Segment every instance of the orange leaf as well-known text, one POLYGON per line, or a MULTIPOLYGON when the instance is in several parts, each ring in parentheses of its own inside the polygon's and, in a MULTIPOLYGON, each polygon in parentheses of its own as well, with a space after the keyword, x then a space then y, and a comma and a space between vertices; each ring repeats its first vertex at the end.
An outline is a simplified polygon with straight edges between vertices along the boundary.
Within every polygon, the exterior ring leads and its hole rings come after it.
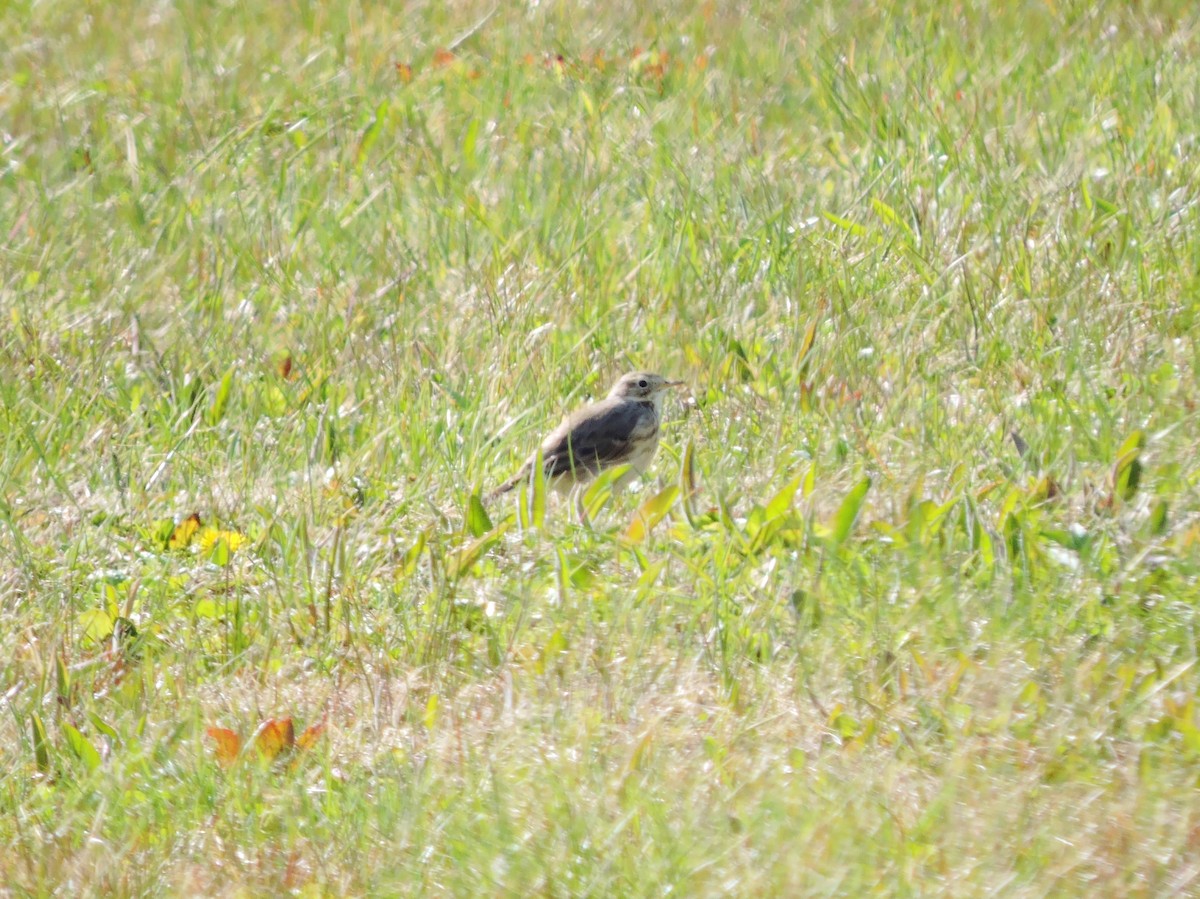
POLYGON ((456 57, 452 51, 444 48, 438 48, 434 53, 432 61, 433 65, 438 68, 449 66, 455 61, 456 57))
POLYGON ((396 71, 401 81, 406 84, 412 82, 413 78, 413 71, 410 64, 402 62, 396 62, 395 67, 396 71))
POLYGON ((206 731, 207 735, 216 742, 216 753, 219 763, 224 767, 228 768, 235 762, 240 752, 240 739, 236 733, 226 728, 210 727, 206 731))
POLYGON ((303 731, 296 741, 296 745, 303 750, 309 750, 315 742, 325 730, 326 725, 323 720, 321 723, 311 725, 303 731))
POLYGON ((192 538, 201 526, 201 520, 198 513, 193 513, 176 526, 169 541, 169 549, 185 549, 190 543, 192 538))
POLYGON ((261 757, 269 761, 276 759, 282 753, 290 750, 296 745, 292 718, 288 717, 279 719, 269 719, 261 725, 255 738, 255 745, 261 757))

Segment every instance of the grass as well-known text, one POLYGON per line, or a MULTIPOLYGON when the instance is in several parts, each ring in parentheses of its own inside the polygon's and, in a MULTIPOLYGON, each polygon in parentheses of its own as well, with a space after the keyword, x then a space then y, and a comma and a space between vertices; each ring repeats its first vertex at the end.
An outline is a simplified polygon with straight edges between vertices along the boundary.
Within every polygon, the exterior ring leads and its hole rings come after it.
POLYGON ((1190 3, 864 4, 499 4, 83 4, 49 0, 0 10, 0 329, 0 680, 7 712, 0 727, 0 879, 13 894, 974 895, 1165 895, 1198 890, 1200 723, 1196 710, 1200 492, 1196 414, 1200 38, 1190 3), (511 498, 482 509, 470 500, 509 475, 556 417, 635 365, 687 379, 692 395, 669 407, 665 442, 639 493, 595 497, 590 525, 553 500, 532 516, 511 498), (324 726, 311 745, 266 763, 249 744, 266 721, 324 726), (224 764, 210 727, 237 734, 240 760, 224 764), (642 507, 654 526, 629 535, 642 507))

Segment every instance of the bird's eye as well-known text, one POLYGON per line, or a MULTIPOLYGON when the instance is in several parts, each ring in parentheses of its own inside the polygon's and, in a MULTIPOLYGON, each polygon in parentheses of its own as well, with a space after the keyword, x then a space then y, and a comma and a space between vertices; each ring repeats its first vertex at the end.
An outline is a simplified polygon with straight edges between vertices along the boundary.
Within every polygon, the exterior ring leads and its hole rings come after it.
POLYGON ((641 379, 638 383, 639 388, 645 388, 649 385, 645 379, 641 379))

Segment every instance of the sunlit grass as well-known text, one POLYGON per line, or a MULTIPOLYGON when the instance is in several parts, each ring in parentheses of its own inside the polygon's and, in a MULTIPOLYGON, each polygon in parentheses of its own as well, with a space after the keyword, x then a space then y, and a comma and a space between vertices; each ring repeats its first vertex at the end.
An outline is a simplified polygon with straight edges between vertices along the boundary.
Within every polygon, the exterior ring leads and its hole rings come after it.
POLYGON ((576 5, 42 4, 0 11, 0 602, 0 680, 9 712, 0 728, 0 880, 19 892, 613 895, 1170 894, 1194 891, 1200 757, 1195 630, 1200 516, 1196 402, 1198 33, 1188 3, 866 6, 576 5), (687 380, 687 398, 668 406, 663 445, 640 491, 593 495, 583 523, 571 502, 471 501, 511 474, 556 419, 635 365, 687 380), (310 746, 263 759, 253 736, 282 717, 324 729, 310 746), (221 758, 210 727, 238 735, 238 761, 221 758))

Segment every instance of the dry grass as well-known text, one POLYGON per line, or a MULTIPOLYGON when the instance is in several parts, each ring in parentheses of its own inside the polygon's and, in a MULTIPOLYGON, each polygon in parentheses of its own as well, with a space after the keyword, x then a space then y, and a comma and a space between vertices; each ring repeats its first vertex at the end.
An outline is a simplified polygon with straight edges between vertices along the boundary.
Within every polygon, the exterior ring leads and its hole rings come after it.
POLYGON ((1198 35, 1188 4, 872 5, 443 6, 85 5, 43 1, 0 11, 5 66, 0 78, 0 435, 0 681, 9 713, 0 724, 0 880, 12 894, 1089 895, 1172 895, 1197 891, 1196 548, 1200 540, 1196 365, 1198 35), (561 503, 525 514, 516 499, 479 512, 470 498, 507 476, 548 424, 632 365, 687 378, 692 396, 669 409, 664 445, 640 492, 607 501, 586 527, 561 503), (229 727, 247 744, 266 719, 326 725, 315 746, 278 761, 220 764, 208 727, 229 727), (672 500, 647 540, 624 537, 641 502, 672 500))

